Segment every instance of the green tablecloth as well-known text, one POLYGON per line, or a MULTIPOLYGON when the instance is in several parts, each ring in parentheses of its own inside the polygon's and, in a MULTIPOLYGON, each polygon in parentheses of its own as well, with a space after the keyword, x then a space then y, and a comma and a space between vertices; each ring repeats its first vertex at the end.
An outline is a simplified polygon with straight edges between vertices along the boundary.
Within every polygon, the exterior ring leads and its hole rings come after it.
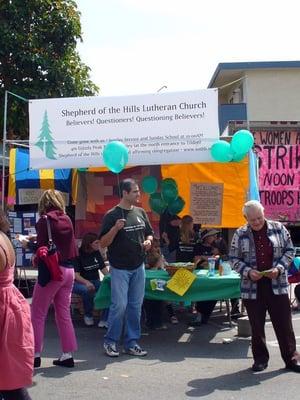
MULTIPOLYGON (((223 276, 216 275, 212 277, 207 277, 207 271, 195 271, 196 278, 184 296, 179 296, 165 287, 164 291, 152 290, 150 286, 150 280, 155 279, 159 279, 167 281, 171 278, 167 272, 162 270, 146 270, 146 283, 145 298, 155 300, 162 300, 178 302, 181 301, 189 302, 193 301, 212 300, 220 300, 240 297, 240 278, 237 273, 233 272, 229 275, 223 276)), ((95 297, 95 309, 101 309, 109 307, 110 303, 110 275, 106 275, 95 297)))

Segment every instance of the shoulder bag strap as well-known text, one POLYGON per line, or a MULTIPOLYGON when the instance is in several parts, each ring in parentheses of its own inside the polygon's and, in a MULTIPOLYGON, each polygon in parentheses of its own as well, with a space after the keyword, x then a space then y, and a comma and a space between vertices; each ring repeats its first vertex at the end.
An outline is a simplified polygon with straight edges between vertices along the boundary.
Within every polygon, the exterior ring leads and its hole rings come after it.
POLYGON ((53 243, 51 229, 49 220, 47 216, 45 216, 47 225, 48 240, 49 244, 52 244, 53 243))

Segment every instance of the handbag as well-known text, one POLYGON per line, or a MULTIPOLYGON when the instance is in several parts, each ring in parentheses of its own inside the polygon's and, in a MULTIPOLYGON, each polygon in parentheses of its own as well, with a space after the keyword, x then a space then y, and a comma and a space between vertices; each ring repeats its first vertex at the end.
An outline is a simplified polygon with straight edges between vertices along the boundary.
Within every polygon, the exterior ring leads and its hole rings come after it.
POLYGON ((46 215, 45 217, 47 225, 48 241, 48 245, 39 247, 36 254, 38 261, 38 283, 43 287, 47 285, 51 280, 58 281, 62 281, 63 275, 59 265, 59 259, 57 249, 52 239, 52 235, 51 230, 50 223, 46 215))

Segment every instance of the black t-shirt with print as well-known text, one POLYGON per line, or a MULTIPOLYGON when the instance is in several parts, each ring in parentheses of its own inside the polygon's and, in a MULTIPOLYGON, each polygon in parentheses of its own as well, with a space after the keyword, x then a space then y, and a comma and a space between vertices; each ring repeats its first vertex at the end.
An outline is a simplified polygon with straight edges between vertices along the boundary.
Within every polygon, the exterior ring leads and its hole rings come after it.
POLYGON ((195 254, 195 248, 196 244, 195 241, 191 241, 190 243, 184 243, 181 241, 180 241, 176 250, 176 262, 184 262, 188 263, 189 262, 193 262, 195 254))
POLYGON ((153 231, 146 213, 143 209, 135 206, 129 210, 116 206, 105 215, 103 221, 100 236, 101 237, 108 233, 118 219, 125 219, 126 221, 124 227, 116 235, 112 243, 108 247, 107 257, 110 263, 114 268, 130 270, 135 269, 143 263, 145 258, 145 252, 142 245, 146 237, 153 234, 153 231))
POLYGON ((206 245, 202 243, 197 243, 197 245, 195 247, 195 256, 212 256, 213 254, 213 246, 209 245, 206 245))
POLYGON ((78 272, 84 279, 89 280, 95 280, 99 279, 99 275, 98 270, 105 268, 105 264, 100 252, 99 251, 95 251, 91 253, 86 253, 79 250, 79 255, 77 258, 75 266, 75 272, 78 272))

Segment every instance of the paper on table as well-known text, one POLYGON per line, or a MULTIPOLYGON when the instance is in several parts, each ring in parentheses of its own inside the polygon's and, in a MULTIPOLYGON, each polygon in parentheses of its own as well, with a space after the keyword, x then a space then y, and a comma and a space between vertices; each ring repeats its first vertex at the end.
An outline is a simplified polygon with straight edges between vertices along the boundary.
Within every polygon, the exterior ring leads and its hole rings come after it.
POLYGON ((181 296, 183 296, 192 284, 196 277, 193 273, 186 269, 182 268, 178 268, 178 270, 168 282, 167 284, 167 288, 172 291, 181 296))
POLYGON ((167 282, 165 280, 159 279, 154 279, 150 280, 150 286, 152 290, 164 291, 164 286, 165 286, 167 282))
POLYGON ((16 239, 20 241, 21 242, 25 241, 27 242, 29 241, 28 236, 29 235, 17 234, 16 237, 16 239))
POLYGON ((209 271, 207 270, 205 270, 201 269, 203 270, 198 270, 196 273, 197 276, 207 276, 209 271))

